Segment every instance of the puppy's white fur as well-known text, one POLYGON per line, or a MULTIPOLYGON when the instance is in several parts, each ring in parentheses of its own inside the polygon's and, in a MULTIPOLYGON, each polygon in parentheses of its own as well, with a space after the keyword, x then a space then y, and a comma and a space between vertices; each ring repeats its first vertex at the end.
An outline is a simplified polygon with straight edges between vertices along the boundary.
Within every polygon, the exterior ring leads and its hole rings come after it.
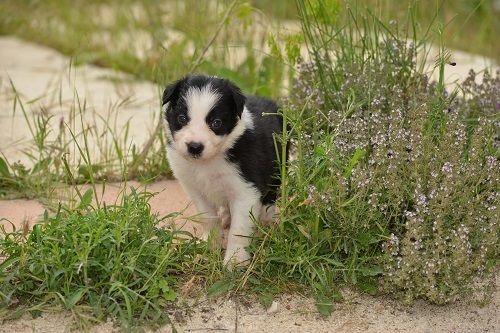
POLYGON ((210 83, 202 88, 194 87, 189 88, 184 98, 187 106, 189 121, 187 125, 173 135, 173 142, 176 147, 177 151, 181 152, 185 157, 189 158, 189 154, 187 150, 187 143, 192 142, 198 142, 204 144, 204 150, 200 159, 211 159, 219 150, 221 145, 224 141, 222 137, 215 135, 212 131, 208 130, 205 120, 207 115, 217 102, 221 96, 213 90, 210 83))
POLYGON ((253 128, 252 116, 248 110, 244 108, 241 118, 231 132, 225 136, 217 136, 209 129, 205 121, 206 116, 219 98, 208 85, 201 89, 191 87, 186 95, 186 100, 190 119, 189 123, 173 135, 166 125, 167 136, 173 146, 167 145, 167 156, 175 176, 191 199, 201 216, 203 233, 201 237, 206 240, 213 229, 221 227, 218 212, 220 208, 230 212, 231 223, 227 237, 227 244, 224 263, 229 265, 244 263, 250 259, 249 253, 244 248, 250 244, 253 227, 251 216, 257 218, 267 216, 275 209, 267 210, 262 206, 260 199, 261 193, 241 176, 236 165, 226 160, 225 153, 247 129, 253 128), (186 143, 192 141, 199 142, 204 145, 205 149, 201 158, 193 159, 187 151, 186 143))

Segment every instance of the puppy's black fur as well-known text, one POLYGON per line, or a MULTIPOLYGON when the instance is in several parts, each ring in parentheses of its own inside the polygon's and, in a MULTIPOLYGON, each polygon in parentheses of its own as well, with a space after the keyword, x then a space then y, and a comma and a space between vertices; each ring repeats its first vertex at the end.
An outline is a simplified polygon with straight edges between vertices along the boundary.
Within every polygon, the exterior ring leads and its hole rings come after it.
POLYGON ((254 125, 253 129, 247 129, 230 150, 226 154, 228 160, 238 165, 241 171, 241 175, 249 182, 254 184, 261 192, 261 202, 265 205, 273 204, 277 196, 277 192, 281 182, 279 175, 279 166, 277 154, 281 154, 281 146, 278 138, 274 139, 273 134, 278 135, 282 134, 283 124, 283 120, 281 116, 277 114, 278 106, 272 101, 263 97, 247 96, 245 106, 252 115, 254 125))
POLYGON ((169 107, 165 115, 172 133, 179 130, 184 126, 177 121, 178 114, 183 114, 189 119, 187 112, 187 106, 184 99, 179 96, 185 96, 188 89, 193 87, 202 88, 209 84, 222 96, 217 105, 207 117, 206 121, 209 125, 213 119, 217 118, 222 120, 223 127, 213 131, 218 135, 226 135, 230 133, 241 116, 245 102, 245 97, 239 88, 234 85, 231 81, 223 79, 218 79, 206 76, 196 75, 192 75, 175 82, 167 87, 163 94, 163 104, 170 103, 169 107))

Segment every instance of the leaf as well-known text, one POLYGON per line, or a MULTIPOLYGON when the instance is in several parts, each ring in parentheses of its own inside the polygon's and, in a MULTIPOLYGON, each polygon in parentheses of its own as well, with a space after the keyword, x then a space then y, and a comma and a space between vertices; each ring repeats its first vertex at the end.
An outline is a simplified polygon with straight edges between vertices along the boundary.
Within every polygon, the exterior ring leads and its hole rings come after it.
POLYGON ((352 173, 352 171, 357 164, 366 153, 365 149, 357 148, 350 160, 348 164, 345 168, 343 173, 344 177, 349 177, 352 173))
POLYGON ((283 56, 282 54, 275 35, 271 33, 269 33, 267 39, 267 43, 269 47, 270 51, 270 54, 281 62, 283 61, 283 56))
POLYGON ((56 269, 54 273, 50 274, 49 278, 48 279, 48 284, 49 288, 55 288, 56 284, 56 280, 58 276, 65 273, 65 270, 63 269, 56 269))
POLYGON ((258 300, 265 308, 269 308, 271 305, 273 301, 273 294, 266 292, 264 292, 258 295, 258 300))
POLYGON ((221 280, 216 282, 208 289, 207 293, 208 297, 214 297, 219 296, 225 294, 232 288, 232 284, 227 281, 223 280, 221 280))
POLYGON ((166 292, 163 293, 163 297, 168 301, 175 301, 177 296, 176 292, 170 289, 166 292))
POLYGON ((495 267, 497 261, 500 262, 500 258, 499 260, 496 260, 492 258, 490 259, 488 259, 486 263, 487 270, 491 270, 494 266, 495 267))
POLYGON ((383 269, 379 266, 374 266, 370 267, 364 267, 360 268, 360 271, 363 276, 375 276, 379 275, 383 273, 383 269))
POLYGON ((237 16, 240 20, 248 18, 251 18, 253 10, 253 8, 250 3, 246 2, 243 2, 239 7, 236 14, 237 16))
POLYGON ((286 49, 287 58, 291 65, 295 65, 300 57, 300 48, 303 43, 302 34, 298 33, 298 34, 289 35, 286 37, 285 44, 285 51, 286 49))
POLYGON ((326 151, 324 147, 318 145, 318 146, 315 147, 314 150, 315 155, 323 157, 326 157, 326 151))
POLYGON ((29 313, 31 314, 32 318, 33 319, 34 319, 38 318, 42 316, 42 311, 37 309, 33 309, 35 310, 30 310, 29 313))
POLYGON ((376 237, 376 236, 369 232, 360 232, 356 237, 356 239, 359 243, 362 248, 367 248, 370 246, 369 245, 378 243, 380 240, 380 239, 376 237))
POLYGON ((311 240, 311 236, 305 228, 305 227, 301 225, 297 225, 297 228, 301 233, 305 237, 309 240, 311 240))
POLYGON ((333 291, 332 296, 334 302, 341 302, 345 299, 344 298, 341 292, 339 291, 333 291))
POLYGON ((176 292, 171 289, 168 284, 167 280, 163 279, 159 281, 159 287, 161 290, 166 301, 173 301, 175 300, 177 296, 176 292))
POLYGON ((19 262, 20 258, 18 257, 12 257, 0 263, 0 272, 2 272, 2 273, 7 271, 7 267, 8 269, 11 265, 16 263, 19 262))
POLYGON ((65 301, 65 306, 68 310, 73 308, 79 300, 80 300, 87 290, 87 288, 80 288, 70 295, 65 301))
POLYGON ((46 158, 36 163, 33 167, 31 171, 32 176, 33 175, 36 174, 42 170, 46 169, 46 167, 50 164, 51 160, 51 158, 46 158))
POLYGON ((9 170, 8 165, 4 159, 0 157, 0 176, 5 177, 9 177, 10 175, 10 174, 9 170))
POLYGON ((367 277, 369 278, 364 277, 366 278, 360 278, 358 281, 358 287, 365 292, 371 295, 376 295, 378 291, 378 287, 376 278, 371 277, 367 277))
POLYGON ((339 261, 334 259, 328 258, 323 258, 323 260, 324 260, 328 263, 334 266, 339 267, 345 267, 345 265, 339 261))
POLYGON ((100 172, 103 168, 101 165, 93 164, 89 165, 80 165, 78 169, 78 173, 83 177, 86 179, 87 179, 96 178, 91 176, 93 176, 100 172))
POLYGON ((333 311, 333 305, 330 299, 324 295, 320 294, 316 296, 316 307, 320 314, 324 316, 330 316, 333 311))
POLYGON ((78 209, 86 209, 90 204, 92 200, 93 196, 93 191, 90 187, 84 194, 81 199, 81 201, 78 207, 78 209))

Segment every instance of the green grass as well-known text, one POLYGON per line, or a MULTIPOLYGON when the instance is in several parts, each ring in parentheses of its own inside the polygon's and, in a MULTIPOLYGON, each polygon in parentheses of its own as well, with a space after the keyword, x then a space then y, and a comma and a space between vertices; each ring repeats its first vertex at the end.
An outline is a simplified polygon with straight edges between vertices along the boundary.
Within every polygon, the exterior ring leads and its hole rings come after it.
POLYGON ((174 0, 162 3, 151 1, 108 1, 104 3, 97 1, 70 1, 52 0, 47 2, 17 1, 5 1, 0 6, 0 34, 12 34, 47 45, 75 58, 75 64, 89 63, 112 68, 134 74, 137 78, 149 80, 164 85, 190 72, 196 71, 225 76, 232 79, 247 91, 264 93, 277 97, 280 92, 280 86, 262 85, 269 80, 279 82, 282 75, 281 65, 261 51, 266 42, 267 23, 255 24, 257 20, 266 20, 261 13, 246 2, 234 1, 221 1, 207 2, 174 0), (237 51, 242 54, 239 60, 230 57, 237 51), (230 60, 239 63, 236 67, 230 65, 230 60), (134 45, 135 41, 146 43, 134 45), (271 64, 274 70, 268 70, 271 64))
POLYGON ((448 48, 461 50, 484 55, 493 59, 498 63, 500 59, 500 46, 494 42, 496 35, 500 28, 500 12, 493 10, 494 0, 481 0, 471 1, 467 0, 447 1, 441 1, 427 0, 415 2, 410 0, 402 1, 378 0, 370 0, 363 2, 380 20, 386 23, 393 21, 403 21, 408 11, 412 11, 416 22, 422 29, 435 24, 446 26, 443 37, 448 48))
POLYGON ((95 323, 110 316, 116 319, 123 329, 130 330, 132 326, 154 323, 158 325, 170 322, 165 309, 176 300, 179 283, 188 277, 193 268, 196 255, 206 256, 206 247, 186 232, 159 226, 162 222, 167 225, 176 214, 160 217, 152 215, 148 202, 153 194, 133 192, 116 205, 96 207, 91 207, 93 191, 89 189, 82 197, 76 209, 59 208, 55 214, 45 213, 43 221, 35 225, 31 232, 24 230, 3 233, 0 243, 2 256, 7 259, 0 264, 2 286, 0 291, 2 307, 0 316, 4 319, 17 318, 27 312, 35 315, 41 311, 53 308, 68 309, 81 325, 95 323), (9 309, 13 298, 31 304, 17 309, 9 309))
MULTIPOLYGON (((152 214, 148 203, 153 193, 131 193, 114 206, 104 206, 96 192, 96 182, 136 178, 152 180, 169 175, 161 126, 153 134, 148 148, 132 148, 126 134, 113 133, 110 141, 97 148, 105 152, 103 160, 95 160, 93 142, 103 134, 84 125, 85 108, 76 101, 69 120, 55 133, 48 115, 29 116, 19 95, 15 99, 32 130, 33 148, 27 152, 34 164, 30 169, 0 158, 0 196, 53 197, 52 192, 63 183, 76 189, 76 201, 51 202, 54 209, 32 230, 3 231, 0 241, 1 320, 10 319, 29 311, 33 316, 52 308, 69 310, 81 326, 111 318, 127 331, 138 325, 161 325, 169 322, 168 311, 182 305, 180 291, 196 282, 195 293, 211 296, 251 294, 267 306, 276 294, 296 291, 315 297, 318 311, 327 316, 343 298, 340 287, 349 286, 376 296, 381 290, 409 301, 419 298, 442 304, 470 295, 475 279, 487 279, 497 262, 500 228, 493 223, 498 213, 498 169, 487 169, 498 160, 494 120, 498 121, 498 77, 486 77, 480 86, 468 80, 452 92, 447 92, 443 80, 447 64, 448 30, 435 17, 435 7, 404 7, 407 17, 389 25, 383 8, 396 8, 383 1, 369 8, 354 4, 347 9, 337 1, 297 1, 293 10, 278 1, 270 7, 283 17, 300 16, 302 34, 269 37, 270 55, 260 51, 267 38, 264 33, 256 42, 250 38, 256 31, 252 7, 240 2, 215 2, 217 15, 205 4, 190 16, 195 2, 170 2, 176 14, 167 27, 183 32, 182 38, 164 50, 165 25, 161 17, 170 13, 155 2, 108 2, 116 14, 114 23, 87 19, 97 14, 100 2, 54 2, 4 2, 0 3, 1 31, 35 39, 75 57, 77 63, 88 62, 119 69, 162 84, 195 69, 233 79, 247 92, 277 97, 281 94, 283 80, 290 80, 289 94, 281 109, 285 121, 282 142, 290 142, 294 160, 281 165, 280 223, 267 228, 257 225, 258 231, 250 247, 254 259, 247 268, 230 272, 222 266, 221 254, 183 232, 162 225, 176 216, 176 212, 162 218, 152 214), (426 52, 429 40, 435 40, 442 48, 436 67, 441 76, 437 83, 429 83, 414 57, 426 52), (146 31, 155 43, 143 59, 119 42, 121 35, 133 34, 138 28, 146 31), (240 67, 227 65, 233 42, 248 51, 240 67), (312 64, 300 63, 298 56, 300 42, 306 42, 312 64), (112 47, 91 40, 94 35, 109 32, 113 39, 112 47), (387 145, 368 144, 376 133, 389 135, 387 145), (249 24, 240 40, 236 25, 249 24), (89 183, 92 189, 80 194, 78 184, 89 183), (439 261, 445 262, 435 273, 427 268, 439 261), (144 17, 132 11, 132 4, 138 5, 144 17), (467 216, 468 211, 481 218, 481 223, 467 216), (186 57, 187 45, 193 45, 195 51, 186 57), (460 165, 470 172, 457 174, 460 165), (431 195, 433 188, 439 192, 436 200, 431 195), (222 19, 234 11, 236 18, 222 19), (402 139, 394 134, 414 135, 402 139), (410 152, 423 151, 415 157, 410 152)), ((475 10, 469 21, 482 26, 475 10)), ((459 7, 459 3, 442 5, 444 9, 459 7)), ((271 6, 257 1, 264 10, 271 6)), ((285 150, 276 152, 284 160, 285 150)), ((112 129, 109 119, 101 119, 112 129)))

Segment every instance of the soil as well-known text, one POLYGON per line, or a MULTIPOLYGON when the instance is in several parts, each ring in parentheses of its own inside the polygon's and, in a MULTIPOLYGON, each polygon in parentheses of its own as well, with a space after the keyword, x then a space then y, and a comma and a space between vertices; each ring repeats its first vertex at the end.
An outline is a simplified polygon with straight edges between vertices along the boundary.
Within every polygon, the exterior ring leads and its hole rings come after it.
MULTIPOLYGON (((467 301, 444 306, 431 305, 424 302, 417 302, 411 306, 407 306, 383 296, 374 297, 347 290, 344 292, 345 302, 334 304, 334 310, 331 316, 325 318, 317 313, 313 299, 297 295, 285 295, 275 299, 273 309, 266 309, 258 303, 252 300, 219 298, 215 300, 204 299, 189 307, 195 301, 187 301, 188 305, 187 310, 177 310, 170 313, 173 325, 178 332, 267 332, 271 333, 286 332, 337 332, 341 333, 362 332, 405 332, 420 333, 443 332, 465 333, 500 332, 500 318, 499 314, 500 294, 497 289, 488 305, 482 306, 467 301)), ((17 320, 6 322, 0 326, 0 332, 69 332, 73 327, 71 313, 56 312, 34 319, 27 315, 17 320)), ((91 328, 90 332, 114 332, 118 330, 110 321, 91 328)), ((157 330, 157 332, 172 332, 172 325, 167 325, 157 330)), ((500 281, 497 276, 497 286, 500 281)))
MULTIPOLYGON (((149 184, 144 185, 136 181, 132 181, 125 183, 108 183, 104 185, 98 184, 96 188, 97 197, 100 202, 109 205, 119 203, 124 192, 130 193, 132 187, 139 191, 147 191, 156 194, 150 200, 151 210, 153 214, 157 214, 163 216, 173 212, 184 212, 174 221, 178 226, 191 232, 195 232, 197 228, 194 222, 188 221, 187 218, 195 214, 195 210, 184 193, 179 183, 174 180, 165 180, 149 184)), ((14 226, 17 230, 23 226, 32 228, 33 224, 40 221, 45 209, 39 201, 33 200, 15 199, 17 200, 0 200, 0 218, 4 219, 0 224, 5 226, 6 231, 11 231, 14 226)), ((75 195, 70 188, 59 189, 60 197, 70 197, 75 195)), ((84 193, 89 186, 80 186, 80 192, 84 193)))

